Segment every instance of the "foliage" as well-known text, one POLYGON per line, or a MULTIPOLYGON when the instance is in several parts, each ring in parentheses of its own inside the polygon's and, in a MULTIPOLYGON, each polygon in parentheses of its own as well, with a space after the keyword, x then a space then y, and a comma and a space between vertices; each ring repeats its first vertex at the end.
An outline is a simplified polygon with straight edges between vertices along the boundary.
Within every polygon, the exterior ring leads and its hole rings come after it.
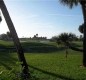
POLYGON ((84 31, 84 24, 80 25, 78 30, 79 30, 80 33, 83 33, 84 31))
POLYGON ((79 40, 82 41, 83 41, 83 35, 80 35, 79 40))
POLYGON ((77 6, 80 1, 81 0, 58 0, 64 5, 66 5, 70 7, 71 9, 74 5, 77 6))
POLYGON ((7 34, 4 33, 0 35, 0 40, 11 41, 12 39, 10 32, 5 33, 7 34))
POLYGON ((54 36, 49 40, 52 42, 56 42, 58 37, 59 36, 54 36))
POLYGON ((61 33, 58 37, 57 42, 60 41, 58 42, 64 43, 73 41, 73 40, 75 37, 75 35, 71 33, 67 34, 69 33, 61 33))
POLYGON ((57 42, 59 44, 64 44, 65 46, 65 43, 73 41, 76 41, 78 39, 76 35, 72 33, 61 33, 60 35, 52 37, 52 40, 57 42))

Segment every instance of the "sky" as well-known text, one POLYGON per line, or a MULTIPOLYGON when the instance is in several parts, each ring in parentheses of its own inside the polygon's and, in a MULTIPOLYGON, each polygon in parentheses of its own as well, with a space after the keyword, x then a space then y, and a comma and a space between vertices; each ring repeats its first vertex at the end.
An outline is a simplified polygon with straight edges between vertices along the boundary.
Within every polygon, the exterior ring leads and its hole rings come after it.
MULTIPOLYGON (((70 33, 68 32, 75 33, 77 35, 81 35, 81 34, 78 30, 79 24, 80 26, 83 22, 83 17, 81 7, 80 5, 73 7, 73 9, 68 8, 68 7, 63 5, 57 0, 4 0, 4 1, 9 12, 11 18, 16 30, 19 37, 32 37, 36 34, 38 34, 39 37, 44 36, 42 37, 52 38, 50 37, 58 35, 63 32, 67 32, 70 33)), ((2 13, 1 11, 2 21, 0 24, 0 34, 5 33, 8 31, 9 31, 4 18, 2 13)))

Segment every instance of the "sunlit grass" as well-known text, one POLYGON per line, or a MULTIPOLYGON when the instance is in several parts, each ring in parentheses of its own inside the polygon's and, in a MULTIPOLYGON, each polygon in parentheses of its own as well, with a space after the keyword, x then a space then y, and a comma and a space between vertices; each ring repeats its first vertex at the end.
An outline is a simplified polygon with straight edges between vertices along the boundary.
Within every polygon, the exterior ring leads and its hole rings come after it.
POLYGON ((34 73, 36 77, 40 79, 38 80, 47 80, 45 79, 50 80, 61 80, 59 79, 64 80, 73 80, 71 79, 75 80, 73 79, 77 80, 81 80, 86 79, 85 75, 86 76, 85 72, 86 74, 86 69, 82 67, 79 66, 82 65, 82 57, 81 53, 71 51, 71 54, 70 52, 67 59, 65 58, 65 54, 64 50, 62 53, 62 51, 60 52, 47 54, 41 53, 43 54, 25 54, 27 60, 29 65, 30 65, 30 69, 31 68, 33 73, 31 74, 34 75, 34 73))
MULTIPOLYGON (((67 59, 65 56, 65 49, 61 50, 61 49, 54 52, 42 53, 44 52, 39 53, 35 52, 30 53, 30 52, 25 53, 25 57, 29 66, 30 71, 32 79, 33 80, 85 80, 86 78, 86 67, 85 69, 82 65, 82 53, 73 51, 69 49, 68 51, 69 53, 67 59)), ((15 52, 5 51, 4 52, 0 52, 0 80, 21 80, 16 77, 17 76, 21 73, 21 65, 16 63, 18 63, 18 57, 16 53, 15 52)), ((51 46, 51 44, 54 46, 55 43, 47 43, 47 44, 35 43, 34 42, 30 44, 29 43, 29 42, 24 43, 26 44, 22 43, 23 47, 25 47, 29 45, 41 47, 39 46, 49 46, 48 44, 51 46)), ((2 43, 3 46, 3 44, 9 46, 14 44, 10 42, 8 42, 2 41, 0 44, 2 43)))

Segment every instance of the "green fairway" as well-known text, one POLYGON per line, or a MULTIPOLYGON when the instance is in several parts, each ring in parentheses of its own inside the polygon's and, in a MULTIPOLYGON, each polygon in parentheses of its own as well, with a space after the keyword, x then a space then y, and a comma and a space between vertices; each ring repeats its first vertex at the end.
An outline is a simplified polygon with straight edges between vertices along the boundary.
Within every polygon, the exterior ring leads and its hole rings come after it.
MULTIPOLYGON (((56 45, 54 45, 51 43, 44 44, 42 43, 32 43, 24 42, 26 43, 22 43, 23 48, 26 48, 27 47, 32 49, 34 51, 32 52, 26 51, 25 56, 28 63, 32 79, 33 80, 85 80, 86 78, 86 67, 85 69, 82 65, 82 53, 73 51, 69 49, 68 52, 69 52, 68 57, 66 60, 65 53, 65 49, 63 48, 64 49, 57 47, 56 49, 56 45), (47 50, 49 51, 46 51, 48 52, 42 50, 47 50), (40 53, 39 51, 40 48, 40 53), (48 49, 53 49, 51 50, 48 49), (47 49, 46 48, 47 46, 47 49)), ((13 51, 13 52, 9 49, 4 50, 6 51, 0 51, 0 80, 22 80, 20 79, 21 67, 19 61, 18 63, 18 58, 16 52, 13 51)), ((13 43, 12 42, 8 42, 2 41, 0 44, 0 46, 9 47, 13 47, 13 43)))
MULTIPOLYGON (((34 79, 32 80, 85 80, 86 78, 86 68, 85 68, 79 65, 82 65, 82 54, 77 52, 70 51, 70 52, 67 59, 65 57, 65 52, 63 51, 58 51, 60 52, 50 53, 38 53, 40 54, 36 53, 25 53, 25 56, 29 65, 30 70, 32 78, 34 79)), ((16 76, 18 71, 19 73, 21 69, 20 64, 17 64, 17 62, 18 62, 16 53, 0 53, 0 70, 2 73, 0 75, 1 75, 1 79, 7 80, 11 80, 13 79, 9 79, 8 73, 8 72, 12 74, 9 74, 11 76, 15 78, 15 74, 16 76)))
POLYGON ((81 80, 86 79, 86 69, 82 67, 79 66, 82 65, 82 57, 80 53, 74 54, 74 53, 73 51, 69 52, 71 53, 69 54, 67 59, 66 60, 64 51, 62 52, 60 52, 47 54, 41 53, 43 54, 26 54, 26 58, 28 62, 29 66, 30 64, 29 68, 30 67, 32 71, 31 72, 33 73, 30 73, 38 79, 41 80, 75 80, 73 79, 77 80, 81 80))

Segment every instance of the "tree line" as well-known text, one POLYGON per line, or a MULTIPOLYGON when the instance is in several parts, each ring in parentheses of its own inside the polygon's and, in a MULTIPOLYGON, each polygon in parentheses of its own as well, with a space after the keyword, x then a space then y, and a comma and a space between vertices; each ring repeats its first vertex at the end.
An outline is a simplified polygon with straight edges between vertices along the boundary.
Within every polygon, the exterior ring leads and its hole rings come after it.
POLYGON ((12 37, 10 33, 11 32, 7 32, 7 33, 0 34, 0 40, 11 41, 12 41, 12 37))
POLYGON ((60 34, 52 37, 50 40, 51 41, 57 42, 60 43, 66 41, 64 42, 68 41, 70 42, 73 41, 83 41, 83 35, 77 36, 77 35, 73 33, 68 33, 64 32, 60 34))

